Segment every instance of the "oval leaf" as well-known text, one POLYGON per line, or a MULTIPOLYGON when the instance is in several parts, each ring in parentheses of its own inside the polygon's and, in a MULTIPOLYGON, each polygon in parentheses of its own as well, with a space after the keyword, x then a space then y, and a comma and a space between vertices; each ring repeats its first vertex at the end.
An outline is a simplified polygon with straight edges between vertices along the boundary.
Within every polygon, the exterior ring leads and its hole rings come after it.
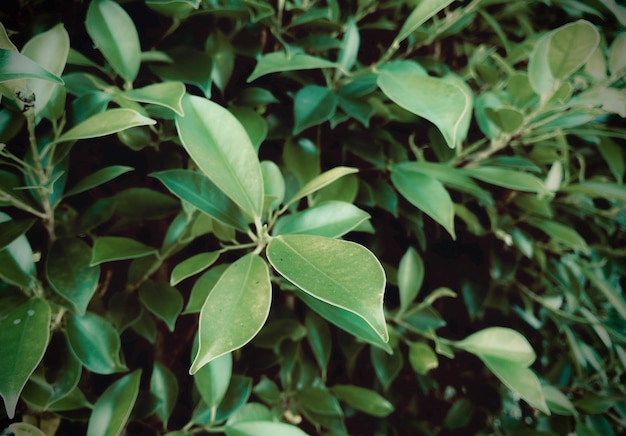
MULTIPOLYGON (((35 78, 49 81, 60 84, 64 83, 60 77, 43 68, 29 58, 13 50, 0 49, 0 82, 5 82, 11 80, 31 78, 35 78)), ((14 91, 22 91, 18 89, 14 91)))
POLYGON ((36 220, 34 219, 19 219, 17 220, 11 220, 0 222, 0 250, 4 249, 16 239, 21 236, 29 230, 32 226, 36 220))
POLYGON ((180 116, 184 115, 182 104, 182 100, 185 94, 186 89, 183 83, 175 81, 154 84, 141 88, 123 92, 122 96, 131 100, 144 103, 150 103, 166 107, 170 109, 180 116))
POLYGON ((195 384, 204 402, 211 408, 216 408, 222 400, 228 389, 231 380, 233 361, 231 353, 227 353, 213 360, 201 368, 193 375, 195 384))
POLYGON ((271 73, 287 71, 315 69, 320 68, 334 68, 337 64, 324 59, 301 53, 290 56, 286 52, 281 51, 267 54, 260 58, 257 63, 254 70, 247 80, 248 83, 260 77, 271 73))
POLYGON ((409 36, 420 26, 454 1, 455 0, 421 0, 404 23, 394 41, 397 45, 409 36))
POLYGON ((114 179, 130 171, 134 171, 132 167, 117 165, 110 166, 97 171, 89 175, 77 183, 71 188, 64 193, 64 197, 67 197, 81 193, 114 179))
POLYGON ((95 265, 106 262, 112 261, 132 259, 146 256, 157 253, 156 249, 129 238, 121 237, 112 237, 103 237, 96 239, 94 243, 90 265, 95 265))
POLYGON ((410 307, 417 296, 422 285, 425 271, 424 264, 420 255, 413 247, 409 247, 401 259, 398 268, 398 284, 400 299, 401 312, 405 311, 410 307))
POLYGON ((150 381, 150 392, 157 397, 159 401, 156 409, 156 413, 163 422, 166 428, 168 420, 176 404, 179 391, 178 381, 174 373, 168 368, 159 362, 155 362, 150 381))
POLYGON ((454 220, 454 206, 449 194, 441 182, 429 175, 406 166, 395 165, 392 169, 391 176, 392 183, 396 188, 409 202, 432 218, 446 229, 451 236, 455 239, 454 220))
POLYGON ((184 117, 176 116, 176 124, 179 135, 184 147, 201 170, 229 197, 243 210, 252 217, 260 218, 263 207, 263 179, 260 164, 248 134, 236 118, 226 109, 202 97, 186 95, 183 100, 184 117))
POLYGON ((337 201, 328 201, 294 214, 281 217, 276 223, 272 233, 276 235, 285 234, 305 234, 323 236, 334 238, 340 237, 354 229, 360 224, 370 218, 369 214, 350 203, 337 201))
POLYGON ((338 179, 346 175, 358 172, 357 168, 339 166, 331 169, 317 176, 304 185, 286 204, 285 206, 290 205, 299 200, 315 192, 332 183, 338 179))
POLYGON ((409 345, 409 361, 413 370, 419 374, 424 375, 428 373, 429 371, 438 367, 438 357, 429 345, 422 343, 413 343, 409 345))
POLYGON ((0 351, 0 396, 3 398, 8 418, 13 419, 19 396, 27 381, 43 357, 49 341, 51 311, 47 301, 37 298, 33 298, 10 312, 4 318, 0 318, 0 351))
POLYGON ((133 127, 156 124, 155 120, 145 117, 132 109, 120 108, 114 108, 92 116, 86 120, 62 134, 59 138, 54 141, 56 143, 75 140, 92 138, 104 136, 124 130, 133 127))
POLYGON ((243 346, 253 339, 263 326, 268 316, 271 302, 271 285, 267 265, 258 255, 251 253, 239 259, 228 267, 209 294, 200 312, 199 331, 199 347, 190 370, 190 374, 194 374, 202 367, 217 357, 235 350, 243 346), (220 327, 226 325, 232 326, 229 330, 225 331, 220 327))
POLYGON ((142 370, 138 369, 121 378, 109 386, 95 403, 90 417, 87 432, 87 436, 113 436, 120 435, 129 417, 138 396, 142 370))
POLYGON ((46 260, 46 276, 51 287, 72 305, 73 310, 83 315, 98 285, 100 274, 100 266, 91 266, 89 262, 91 255, 91 248, 80 239, 67 237, 55 240, 51 247, 46 260))
POLYGON ((310 127, 321 124, 331 119, 335 113, 337 105, 337 99, 334 93, 329 88, 315 85, 308 85, 301 88, 296 94, 294 98, 294 114, 295 124, 293 130, 293 134, 295 135, 310 127))
POLYGON ((536 357, 535 352, 525 337, 516 331, 508 328, 498 327, 491 327, 479 331, 473 334, 461 341, 454 344, 459 348, 476 355, 482 358, 482 356, 491 356, 500 359, 510 361, 518 365, 527 366, 533 363, 536 357))
POLYGON ((283 276, 301 289, 315 298, 350 312, 363 319, 385 343, 389 338, 382 306, 386 280, 384 271, 378 259, 368 250, 362 246, 352 242, 317 236, 303 235, 282 235, 272 239, 267 247, 267 257, 274 268, 283 276))
POLYGON ((139 287, 139 297, 143 305, 152 313, 160 319, 164 321, 170 331, 174 331, 176 320, 183 307, 183 298, 177 290, 165 282, 159 281, 148 280, 139 287))
POLYGON ((85 25, 87 32, 104 57, 118 74, 128 82, 133 82, 137 76, 141 60, 141 48, 137 30, 132 20, 125 10, 116 2, 109 0, 97 0, 90 3, 87 13, 85 25))
POLYGON ((531 219, 528 223, 544 232, 552 239, 557 242, 565 245, 575 250, 581 251, 584 253, 589 253, 590 249, 585 240, 580 234, 571 227, 554 221, 531 219))
POLYGON ((519 191, 543 193, 547 191, 543 181, 532 175, 524 172, 508 169, 496 167, 483 166, 483 167, 468 169, 465 170, 468 175, 484 182, 510 189, 519 191))
POLYGON ((385 417, 394 411, 393 405, 387 400, 375 391, 361 387, 352 385, 335 385, 330 389, 340 400, 345 402, 352 407, 370 415, 380 417, 385 417))
POLYGON ((557 29, 552 32, 548 52, 548 60, 550 69, 554 77, 558 79, 566 78, 583 66, 591 56, 597 47, 600 41, 600 36, 596 27, 587 21, 583 20, 567 24, 557 29))
POLYGON ((172 271, 170 279, 170 285, 174 286, 183 280, 200 272, 212 265, 216 261, 219 256, 219 251, 208 252, 200 253, 190 257, 176 265, 172 271))

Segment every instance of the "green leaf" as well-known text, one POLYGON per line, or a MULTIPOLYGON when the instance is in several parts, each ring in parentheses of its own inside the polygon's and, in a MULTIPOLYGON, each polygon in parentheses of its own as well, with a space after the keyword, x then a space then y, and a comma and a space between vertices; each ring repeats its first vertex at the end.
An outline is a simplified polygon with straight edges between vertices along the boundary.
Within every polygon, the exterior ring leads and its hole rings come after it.
POLYGON ((183 314, 193 313, 199 313, 208 295, 220 278, 223 273, 230 264, 223 263, 213 267, 200 276, 193 286, 189 300, 183 314))
POLYGON ((119 333, 108 320, 88 311, 84 316, 70 314, 66 319, 66 333, 71 350, 87 369, 98 374, 110 374, 127 370, 126 366, 120 361, 120 349, 121 345, 119 333))
POLYGON ((524 172, 503 168, 487 166, 483 166, 477 168, 465 169, 466 174, 481 181, 509 189, 527 192, 545 193, 547 191, 543 181, 535 176, 524 172))
POLYGON ((421 0, 404 23, 398 34, 394 40, 394 44, 398 44, 408 37, 419 27, 453 2, 455 0, 421 0))
POLYGON ((273 210, 277 208, 281 204, 284 199, 286 187, 284 178, 280 169, 273 161, 262 161, 261 166, 264 183, 264 211, 273 210))
POLYGON ((184 46, 180 46, 167 51, 167 55, 171 58, 171 61, 164 65, 151 65, 150 69, 164 81, 180 81, 184 83, 197 86, 204 94, 207 98, 211 95, 213 63, 210 55, 202 51, 184 46))
POLYGON ((538 94, 544 96, 555 90, 556 81, 550 69, 548 52, 549 54, 550 40, 553 33, 548 33, 539 39, 536 43, 529 57, 528 66, 528 76, 529 82, 533 90, 538 94))
POLYGON ((398 376, 404 366, 404 360, 399 349, 394 349, 392 354, 384 351, 377 347, 370 347, 370 355, 371 361, 378 379, 381 383, 385 391, 387 391, 393 382, 398 376))
POLYGON ((72 237, 67 237, 54 240, 46 259, 46 276, 51 287, 61 296, 70 303, 74 311, 84 315, 88 305, 97 288, 100 277, 100 266, 90 266, 91 248, 82 240, 72 237))
POLYGON ((575 407, 566 395, 554 386, 547 385, 543 385, 542 390, 547 404, 551 412, 559 415, 568 416, 576 415, 576 411, 575 407))
POLYGON ((131 259, 142 257, 157 253, 157 249, 151 247, 129 238, 123 237, 106 236, 97 238, 94 243, 90 264, 91 266, 106 262, 113 261, 131 259))
POLYGON ((298 190, 294 196, 287 202, 285 206, 288 206, 301 199, 315 192, 332 183, 338 179, 346 175, 358 172, 357 168, 337 166, 315 177, 298 190))
POLYGON ((580 182, 582 183, 573 184, 562 188, 561 191, 573 193, 578 193, 585 194, 593 198, 605 198, 621 202, 626 202, 626 185, 613 183, 591 182, 580 182))
POLYGON ((10 80, 33 78, 49 81, 60 84, 65 83, 61 78, 45 69, 27 57, 14 50, 0 49, 0 82, 6 82, 10 80))
POLYGON ((299 90, 295 95, 294 100, 294 115, 295 123, 292 134, 296 135, 306 129, 323 123, 331 119, 335 113, 337 105, 337 98, 330 88, 314 85, 306 85, 299 90))
POLYGON ((600 291, 613 307, 621 316, 626 321, 626 302, 620 289, 613 286, 603 275, 600 270, 589 270, 585 269, 584 272, 586 276, 590 281, 592 285, 600 291))
POLYGON ((86 139, 104 136, 124 130, 132 127, 157 124, 155 120, 145 117, 132 109, 120 108, 114 108, 92 116, 86 120, 70 129, 63 134, 53 142, 57 143, 82 139, 86 139))
POLYGON ((412 204, 432 218, 443 227, 455 239, 454 220, 454 206, 449 194, 441 182, 428 174, 417 171, 413 168, 400 165, 394 165, 391 170, 391 180, 396 189, 412 204))
POLYGON ((325 388, 316 386, 307 386, 298 391, 296 395, 296 401, 305 409, 315 414, 334 416, 343 416, 343 412, 338 400, 325 388))
POLYGON ((281 422, 263 421, 241 421, 231 424, 227 424, 225 428, 225 432, 227 436, 256 436, 261 435, 284 436, 307 436, 307 434, 295 426, 281 422))
POLYGON ((341 47, 338 57, 338 64, 343 70, 348 71, 355 65, 360 45, 360 39, 359 30, 354 18, 350 17, 346 23, 346 29, 342 40, 341 47))
POLYGON ((600 41, 600 34, 594 25, 584 20, 578 20, 578 21, 566 24, 557 29, 552 32, 548 52, 548 60, 550 69, 554 77, 558 79, 566 78, 583 66, 591 56, 597 47, 600 41))
POLYGON ((0 251, 4 249, 16 239, 21 236, 25 234, 32 226, 36 220, 34 219, 19 219, 17 220, 11 220, 0 222, 0 251))
POLYGON ((488 356, 509 361, 517 365, 528 366, 533 363, 536 357, 535 353, 525 337, 518 332, 509 328, 499 327, 490 327, 479 331, 456 343, 455 346, 480 357, 488 356))
POLYGON ((211 266, 216 261, 220 254, 220 251, 212 251, 197 254, 186 259, 175 266, 171 273, 170 280, 170 285, 174 286, 183 280, 196 274, 211 266))
POLYGON ((186 95, 183 101, 184 117, 176 116, 176 124, 179 135, 184 147, 201 170, 229 197, 244 211, 252 217, 258 218, 262 215, 264 190, 262 173, 258 158, 246 131, 233 115, 226 109, 204 98, 186 95))
POLYGON ((137 187, 133 188, 129 188, 119 192, 113 197, 115 202, 115 212, 122 217, 133 219, 157 218, 163 218, 180 210, 180 202, 170 196, 149 188, 137 187))
POLYGON ((617 77, 624 68, 626 68, 626 56, 623 54, 626 53, 626 32, 622 32, 617 35, 610 46, 608 64, 609 62, 609 69, 613 77, 617 77))
POLYGON ((271 303, 271 285, 267 265, 257 254, 251 253, 240 258, 229 266, 215 285, 208 296, 200 312, 199 337, 199 348, 190 369, 190 374, 194 374, 202 367, 217 357, 235 350, 243 346, 253 339, 263 326, 268 316, 271 303), (227 332, 221 328, 226 325, 232 326, 227 332))
POLYGON ((119 4, 110 0, 97 0, 90 3, 87 12, 85 24, 86 30, 96 46, 118 74, 128 82, 133 82, 137 76, 139 70, 141 57, 141 48, 137 30, 131 18, 119 4))
POLYGON ((168 421, 177 402, 179 390, 178 381, 175 374, 168 368, 159 362, 155 361, 150 381, 150 392, 158 398, 159 402, 156 409, 156 414, 164 423, 166 429, 168 421))
POLYGON ((175 81, 152 84, 141 88, 123 92, 122 96, 131 100, 139 102, 156 104, 170 109, 180 116, 184 115, 182 104, 182 100, 185 94, 186 89, 183 83, 175 81))
POLYGON ((388 332, 382 306, 386 280, 384 271, 378 260, 371 252, 362 246, 352 242, 317 236, 303 235, 282 235, 271 239, 267 247, 267 257, 271 264, 281 275, 307 293, 317 299, 352 313, 363 319, 385 343, 388 339, 388 332))
POLYGON ((307 340, 322 374, 326 374, 326 369, 330 359, 332 344, 332 339, 330 329, 327 323, 320 317, 313 312, 307 311, 305 318, 305 325, 307 333, 307 340))
POLYGON ((345 402, 355 409, 376 417, 385 417, 394 411, 393 405, 387 400, 375 391, 361 387, 352 385, 334 385, 331 390, 340 400, 345 402))
POLYGON ((420 255, 413 247, 409 247, 401 259, 398 268, 398 284, 400 299, 400 312, 405 312, 413 303, 421 288, 425 271, 424 264, 420 255))
POLYGON ((193 375, 195 384, 204 402, 212 409, 216 409, 224 397, 228 389, 231 379, 232 373, 233 359, 231 353, 227 353, 211 361, 200 369, 193 375))
POLYGON ((437 356, 430 346, 424 343, 419 342, 409 344, 409 361, 414 371, 422 375, 426 375, 429 371, 438 367, 439 363, 437 356))
POLYGON ((147 280, 139 287, 139 297, 143 305, 153 314, 165 322, 171 332, 173 332, 178 315, 181 313, 183 306, 183 298, 178 291, 167 283, 162 281, 147 280))
MULTIPOLYGON (((16 238, 0 251, 0 278, 8 283, 13 284, 24 289, 29 289, 34 285, 35 267, 33 252, 29 242, 25 235, 21 235, 16 238)), ((0 223, 10 222, 12 217, 0 211, 0 223)))
POLYGON ((370 218, 369 214, 350 203, 337 201, 328 201, 294 214, 281 217, 276 223, 273 232, 274 235, 287 234, 305 234, 323 236, 334 238, 340 237, 354 229, 360 224, 370 218))
POLYGON ((290 57, 286 52, 280 51, 267 54, 260 58, 257 63, 254 70, 247 80, 248 83, 260 77, 271 73, 298 70, 305 70, 323 68, 335 68, 337 64, 321 58, 301 53, 296 53, 290 57))
POLYGON ((194 171, 181 169, 173 169, 150 174, 154 177, 160 180, 172 194, 187 202, 218 221, 243 231, 245 231, 248 227, 247 223, 237 205, 218 188, 209 178, 204 175, 194 171))
POLYGON ((510 133, 514 132, 521 127, 524 121, 524 113, 513 107, 502 107, 497 109, 493 109, 488 106, 485 110, 485 114, 497 125, 499 129, 506 133, 510 133))
POLYGON ((27 381, 43 357, 49 342, 51 313, 50 307, 45 300, 38 298, 33 298, 19 306, 0 319, 0 329, 2 333, 0 340, 0 395, 3 398, 8 418, 13 419, 20 394, 27 381))
POLYGON ((65 192, 63 197, 67 197, 81 193, 100 185, 112 180, 130 171, 134 171, 133 167, 118 165, 106 167, 87 176, 65 192))
POLYGON ((450 148, 455 148, 466 138, 472 113, 473 101, 473 95, 466 84, 460 78, 450 75, 442 78, 432 77, 399 68, 395 69, 389 68, 381 71, 377 83, 385 95, 401 107, 433 123, 441 132, 450 148))
POLYGON ((575 230, 571 227, 555 221, 542 220, 536 219, 531 219, 526 222, 539 229, 548 235, 552 240, 587 254, 591 251, 584 238, 575 230))
POLYGON ((237 119, 242 125, 246 131, 253 145, 254 149, 258 152, 259 147, 266 138, 269 130, 268 125, 264 118, 255 110, 249 107, 237 106, 230 106, 229 110, 237 119))
POLYGON ((134 405, 138 396, 142 370, 138 369, 109 385, 94 405, 92 412, 90 416, 86 436, 115 436, 121 434, 125 425, 129 418, 134 405))

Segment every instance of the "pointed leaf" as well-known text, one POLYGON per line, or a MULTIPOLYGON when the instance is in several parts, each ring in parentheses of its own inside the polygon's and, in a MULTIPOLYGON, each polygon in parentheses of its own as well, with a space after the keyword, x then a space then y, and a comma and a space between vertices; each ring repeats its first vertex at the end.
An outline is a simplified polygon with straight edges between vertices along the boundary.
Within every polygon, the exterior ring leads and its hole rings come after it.
POLYGON ((170 109, 180 116, 184 115, 182 104, 182 100, 185 94, 186 89, 183 83, 175 81, 152 84, 141 88, 123 92, 122 96, 134 101, 146 103, 150 103, 166 107, 170 109))
POLYGON ((360 45, 360 37, 358 27, 354 19, 352 17, 347 20, 345 33, 342 40, 341 49, 338 58, 338 63, 344 71, 349 71, 354 65, 356 61, 360 45))
POLYGON ((626 202, 626 185, 613 183, 591 182, 580 182, 582 183, 573 184, 562 188, 562 191, 568 192, 585 194, 593 198, 605 198, 621 202, 626 202))
POLYGON ((421 172, 409 167, 398 165, 392 167, 391 177, 392 183, 402 196, 406 198, 409 202, 432 218, 444 228, 455 239, 454 220, 454 206, 449 194, 441 182, 429 175, 421 172))
POLYGON ((400 298, 400 306, 402 312, 406 311, 413 303, 421 288, 425 271, 424 264, 421 257, 413 247, 409 247, 401 259, 398 268, 398 283, 400 298))
POLYGON ((247 230, 247 223, 237 205, 218 188, 209 178, 204 175, 194 171, 181 169, 173 169, 150 174, 162 182, 170 192, 215 219, 225 224, 236 228, 243 231, 247 230))
POLYGON ((611 304, 614 309, 621 315, 622 319, 626 320, 626 300, 623 296, 623 294, 620 289, 612 285, 603 275, 601 271, 595 270, 596 271, 586 269, 584 272, 586 276, 594 287, 598 289, 611 304))
POLYGON ((338 238, 349 232, 365 221, 370 218, 369 214, 350 203, 337 201, 328 201, 294 214, 281 217, 276 223, 272 233, 276 235, 285 234, 305 234, 323 236, 334 238, 338 238))
POLYGON ((46 259, 46 276, 51 287, 72 305, 73 310, 83 315, 98 285, 100 276, 100 266, 90 266, 91 248, 79 238, 67 237, 58 239, 53 243, 46 259))
POLYGON ((421 0, 404 23, 398 34, 394 40, 394 44, 398 44, 408 37, 420 26, 454 1, 455 0, 421 0))
POLYGON ((64 83, 60 77, 48 71, 40 66, 29 58, 13 50, 0 49, 0 82, 5 82, 11 80, 31 78, 35 78, 49 81, 60 84, 64 83))
POLYGON ((352 407, 370 415, 378 417, 385 417, 394 411, 393 405, 387 400, 375 391, 361 387, 352 385, 335 385, 330 389, 340 400, 345 402, 352 407))
POLYGON ((358 172, 358 169, 349 167, 337 166, 317 176, 304 185, 286 204, 286 206, 290 205, 299 200, 311 194, 332 183, 338 179, 346 175, 358 172))
POLYGON ((281 204, 284 199, 286 187, 284 178, 280 169, 273 161, 262 161, 261 165, 264 183, 264 196, 265 202, 264 207, 264 211, 277 209, 276 208, 281 204))
POLYGON ((13 419, 20 394, 27 381, 43 357, 49 340, 51 311, 47 301, 37 298, 33 298, 13 310, 0 320, 0 367, 0 395, 3 399, 8 418, 13 419))
POLYGON ((123 429, 130 416, 132 410, 138 396, 142 370, 138 369, 121 378, 109 386, 98 399, 94 405, 89 421, 86 436, 115 436, 123 433, 123 429))
POLYGON ((424 343, 411 343, 409 346, 409 362, 414 371, 422 375, 426 375, 429 371, 438 367, 439 363, 437 356, 430 346, 424 343))
POLYGON ((26 233, 32 226, 36 220, 34 219, 20 219, 16 220, 11 220, 0 222, 0 250, 4 249, 16 239, 26 233))
POLYGON ((247 80, 248 83, 260 77, 271 73, 288 71, 324 68, 334 68, 337 64, 324 59, 301 53, 297 53, 290 57, 286 52, 281 51, 267 54, 260 58, 257 63, 254 70, 247 80))
POLYGON ((165 282, 159 281, 148 280, 139 287, 139 297, 143 305, 153 314, 165 322, 171 332, 173 332, 177 318, 183 307, 183 298, 180 294, 180 292, 165 282))
POLYGON ((157 253, 156 249, 129 238, 108 236, 95 239, 90 264, 95 265, 106 262, 113 261, 131 259, 142 257, 157 253))
POLYGON ((585 240, 578 232, 571 227, 555 221, 532 219, 527 222, 533 226, 541 230, 549 236, 552 240, 565 245, 575 250, 578 250, 584 253, 589 253, 590 249, 585 240))
POLYGON ((313 312, 306 312, 305 325, 307 332, 307 340, 317 362, 322 374, 326 374, 326 369, 330 359, 332 344, 332 339, 330 329, 327 322, 313 312))
POLYGON ((141 48, 137 30, 130 16, 118 3, 110 0, 97 0, 90 3, 87 13, 85 24, 86 30, 96 46, 118 74, 128 82, 133 82, 137 76, 141 60, 141 48))
POLYGON ((176 116, 176 123, 178 132, 184 147, 201 170, 229 197, 250 216, 259 218, 262 214, 264 189, 260 163, 247 133, 237 119, 227 110, 215 103, 201 97, 186 95, 183 100, 184 117, 176 116))
POLYGON ((100 185, 112 180, 130 171, 134 171, 134 168, 120 165, 115 165, 113 166, 106 167, 87 176, 65 192, 63 197, 67 197, 81 193, 100 185))
POLYGON ((132 109, 120 108, 114 108, 92 116, 76 126, 67 131, 54 141, 56 143, 75 140, 92 138, 104 136, 124 130, 133 127, 156 124, 155 120, 145 117, 132 109))
POLYGON ((229 264, 223 263, 209 269, 198 278, 194 284, 186 307, 183 313, 187 314, 192 313, 199 313, 207 297, 212 289, 219 280, 224 271, 228 268, 229 264))
POLYGON ((280 422, 264 421, 241 421, 226 425, 225 432, 227 436, 256 436, 261 435, 284 436, 307 436, 307 433, 306 433, 296 426, 280 422))
POLYGON ((548 54, 549 67, 554 77, 558 79, 566 78, 583 66, 591 56, 597 47, 600 41, 600 36, 596 27, 587 21, 583 20, 579 20, 575 22, 566 24, 557 29, 552 32, 548 54))
POLYGON ((465 171, 468 175, 484 182, 514 190, 529 192, 545 193, 547 190, 542 180, 528 173, 499 167, 482 166, 477 168, 467 169, 465 171))
POLYGON ((172 271, 170 279, 170 285, 174 286, 183 280, 200 272, 212 265, 216 261, 219 256, 219 251, 208 252, 200 253, 190 257, 176 265, 172 271))
POLYGON ((626 68, 626 32, 622 32, 616 36, 611 45, 609 53, 609 69, 613 77, 617 77, 624 68, 626 68))
POLYGON ((151 65, 150 69, 164 81, 178 81, 197 86, 204 94, 208 99, 211 95, 213 62, 211 57, 208 53, 189 47, 183 45, 167 51, 167 56, 171 59, 168 63, 151 65))
POLYGON ((389 339, 382 305, 386 280, 384 271, 378 260, 371 252, 362 246, 352 242, 317 236, 301 235, 282 235, 272 239, 267 247, 267 257, 274 268, 283 276, 301 289, 315 298, 350 312, 363 319, 385 343, 389 339))
POLYGON ((315 414, 331 416, 343 416, 343 412, 338 400, 324 387, 312 386, 307 386, 297 391, 296 396, 296 401, 304 408, 315 414))
POLYGON ((337 105, 337 99, 334 93, 329 88, 315 85, 306 85, 297 92, 294 98, 294 115, 295 123, 293 131, 294 135, 299 133, 306 129, 323 123, 331 119, 335 113, 337 105))
POLYGON ((232 374, 233 359, 231 353, 227 353, 213 360, 201 368, 193 375, 195 384, 204 402, 211 408, 215 408, 219 405, 227 391, 230 383, 232 374))
POLYGON ((66 318, 66 333, 71 350, 86 368, 97 374, 110 374, 127 370, 126 366, 121 362, 119 353, 121 345, 119 333, 108 320, 88 311, 84 316, 72 314, 66 318))
POLYGON ((385 95, 401 107, 426 119, 438 127, 450 148, 455 148, 466 138, 471 118, 473 103, 473 95, 467 86, 461 79, 451 76, 440 78, 423 75, 400 69, 386 69, 381 72, 378 78, 377 83, 385 95))
POLYGON ((166 429, 167 423, 176 404, 178 397, 179 390, 178 381, 174 373, 168 368, 159 362, 155 362, 150 382, 150 392, 160 400, 156 409, 156 413, 163 422, 166 429))
POLYGON ((268 316, 271 302, 271 285, 267 265, 257 254, 251 253, 239 259, 229 266, 209 294, 200 312, 199 339, 199 347, 190 370, 191 375, 214 359, 239 348, 243 346, 253 339, 263 326, 268 316), (227 332, 221 328, 226 325, 232 326, 227 332))
POLYGON ((533 363, 536 357, 535 353, 525 337, 516 331, 508 328, 500 327, 490 327, 479 331, 456 343, 455 346, 480 357, 485 356, 491 356, 499 359, 508 360, 518 365, 528 366, 533 363))

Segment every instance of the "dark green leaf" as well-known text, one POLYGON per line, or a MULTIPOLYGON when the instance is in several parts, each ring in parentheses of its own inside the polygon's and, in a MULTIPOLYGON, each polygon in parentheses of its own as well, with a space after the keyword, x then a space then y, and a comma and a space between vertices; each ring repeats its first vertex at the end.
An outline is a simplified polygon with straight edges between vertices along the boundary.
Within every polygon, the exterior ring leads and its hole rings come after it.
POLYGON ((337 99, 334 93, 328 88, 315 85, 307 85, 300 89, 296 94, 294 98, 294 115, 295 123, 293 131, 295 135, 310 127, 319 125, 331 119, 335 113, 337 105, 337 99))
POLYGON ((150 381, 150 392, 160 400, 156 410, 157 414, 164 424, 166 429, 168 421, 177 402, 179 391, 178 381, 174 373, 168 368, 159 362, 155 362, 150 381))
POLYGON ((118 177, 121 175, 133 170, 133 168, 126 166, 117 165, 113 166, 110 166, 97 171, 89 175, 77 183, 71 188, 64 193, 64 197, 68 197, 88 190, 105 183, 118 177))
POLYGON ((231 353, 227 353, 211 361, 196 371, 193 376, 195 384, 205 404, 214 410, 220 403, 224 397, 231 381, 233 361, 231 353))
POLYGON ((386 417, 395 410, 392 404, 375 391, 361 387, 352 385, 334 385, 331 390, 340 400, 345 402, 352 407, 370 415, 381 417, 386 417))
POLYGON ((139 287, 139 297, 144 306, 157 317, 165 322, 170 331, 174 331, 176 321, 183 307, 183 299, 178 290, 174 288, 167 283, 162 281, 147 280, 139 287))
POLYGON ((129 238, 124 237, 104 236, 106 237, 97 238, 94 243, 93 250, 91 258, 90 265, 97 265, 101 263, 120 260, 132 259, 146 256, 157 253, 156 249, 129 238))
POLYGON ((19 220, 11 220, 0 222, 0 250, 4 249, 16 239, 27 232, 37 220, 33 219, 21 219, 19 220))
POLYGON ((278 72, 324 68, 334 68, 337 64, 321 58, 301 53, 297 53, 291 56, 284 52, 280 51, 267 54, 260 58, 252 74, 248 77, 247 82, 250 82, 258 78, 267 74, 278 72))

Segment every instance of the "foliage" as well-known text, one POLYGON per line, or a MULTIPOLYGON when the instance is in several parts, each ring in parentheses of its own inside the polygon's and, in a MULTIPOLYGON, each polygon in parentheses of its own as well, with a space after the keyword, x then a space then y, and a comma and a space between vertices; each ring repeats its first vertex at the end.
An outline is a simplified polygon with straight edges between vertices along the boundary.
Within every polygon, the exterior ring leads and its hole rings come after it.
POLYGON ((4 405, 3 429, 12 434, 159 434, 224 433, 230 436, 269 434, 617 434, 626 428, 626 300, 623 295, 626 247, 625 128, 626 8, 613 1, 580 0, 363 1, 161 0, 44 2, 35 0, 1 6, 0 85, 0 390, 4 405))

